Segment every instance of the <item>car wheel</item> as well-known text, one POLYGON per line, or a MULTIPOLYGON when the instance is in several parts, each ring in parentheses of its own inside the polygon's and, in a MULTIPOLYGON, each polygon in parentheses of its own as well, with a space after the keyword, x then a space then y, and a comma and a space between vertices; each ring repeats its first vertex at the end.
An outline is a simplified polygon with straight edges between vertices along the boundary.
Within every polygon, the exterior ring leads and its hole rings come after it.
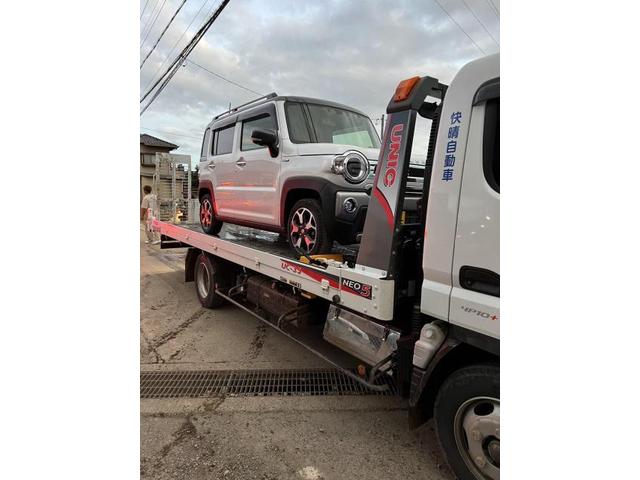
POLYGON ((497 480, 500 476, 500 412, 499 367, 495 365, 475 365, 462 368, 454 373, 444 382, 437 395, 434 408, 437 437, 450 465, 459 480, 497 480))
POLYGON ((298 253, 304 255, 312 255, 330 252, 333 243, 326 226, 319 203, 316 199, 302 199, 295 203, 289 213, 287 225, 287 239, 292 248, 298 253))
POLYGON ((220 267, 220 263, 213 259, 207 254, 201 252, 196 261, 194 278, 197 295, 201 305, 207 308, 217 308, 224 304, 224 298, 221 297, 214 291, 219 288, 227 288, 229 285, 229 278, 220 267))
POLYGON ((222 226, 222 222, 216 219, 213 206, 213 203, 209 194, 204 194, 200 201, 200 222, 202 229, 205 233, 214 235, 218 234, 222 226))

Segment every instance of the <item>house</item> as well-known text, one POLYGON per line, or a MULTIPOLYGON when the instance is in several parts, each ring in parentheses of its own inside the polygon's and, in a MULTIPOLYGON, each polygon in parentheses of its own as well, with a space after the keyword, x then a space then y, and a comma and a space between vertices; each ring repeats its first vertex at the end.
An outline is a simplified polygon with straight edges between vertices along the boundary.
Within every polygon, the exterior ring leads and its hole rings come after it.
POLYGON ((145 185, 151 186, 153 182, 153 176, 156 170, 155 163, 155 159, 156 153, 168 153, 178 148, 178 145, 177 145, 147 134, 140 134, 140 189, 141 199, 143 194, 142 190, 145 185))

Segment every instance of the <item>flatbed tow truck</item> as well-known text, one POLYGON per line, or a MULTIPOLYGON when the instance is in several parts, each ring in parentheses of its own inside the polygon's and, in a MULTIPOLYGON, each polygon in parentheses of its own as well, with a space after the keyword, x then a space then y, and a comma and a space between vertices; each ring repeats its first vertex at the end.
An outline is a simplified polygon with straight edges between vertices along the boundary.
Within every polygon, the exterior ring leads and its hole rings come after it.
POLYGON ((461 68, 449 87, 430 77, 416 77, 400 82, 387 108, 388 117, 360 245, 336 248, 331 254, 297 258, 277 234, 226 225, 216 237, 203 233, 198 225, 181 225, 153 220, 153 227, 162 234, 161 248, 186 247, 185 281, 194 281, 199 301, 209 309, 229 301, 312 351, 350 377, 374 390, 388 389, 391 378, 399 394, 409 399, 409 424, 415 428, 434 416, 439 442, 453 471, 461 479, 499 479, 500 456, 499 328, 499 53, 474 61, 461 68), (431 120, 422 199, 417 203, 403 202, 417 115, 431 120))

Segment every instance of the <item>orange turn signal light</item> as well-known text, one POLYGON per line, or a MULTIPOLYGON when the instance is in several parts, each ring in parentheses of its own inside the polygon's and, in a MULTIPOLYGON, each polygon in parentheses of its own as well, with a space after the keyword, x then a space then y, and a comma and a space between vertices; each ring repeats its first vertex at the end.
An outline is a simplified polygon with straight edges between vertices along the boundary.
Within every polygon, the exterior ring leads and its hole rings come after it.
POLYGON ((419 75, 402 81, 398 84, 393 99, 394 102, 402 101, 408 98, 411 92, 420 79, 419 75))

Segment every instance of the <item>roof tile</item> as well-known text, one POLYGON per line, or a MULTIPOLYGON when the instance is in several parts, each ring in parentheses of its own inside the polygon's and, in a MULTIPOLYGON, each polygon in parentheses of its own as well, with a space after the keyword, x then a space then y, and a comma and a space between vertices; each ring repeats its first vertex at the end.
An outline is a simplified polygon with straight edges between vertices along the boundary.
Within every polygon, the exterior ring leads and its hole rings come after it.
POLYGON ((171 148, 172 149, 178 148, 178 145, 171 143, 150 135, 146 134, 140 134, 140 143, 146 146, 153 147, 171 148))

